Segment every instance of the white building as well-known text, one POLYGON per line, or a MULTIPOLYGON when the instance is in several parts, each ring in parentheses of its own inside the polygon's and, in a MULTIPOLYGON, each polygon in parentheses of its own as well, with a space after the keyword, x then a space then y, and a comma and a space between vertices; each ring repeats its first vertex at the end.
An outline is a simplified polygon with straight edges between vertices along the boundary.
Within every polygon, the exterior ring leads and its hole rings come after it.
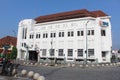
POLYGON ((85 9, 81 10, 79 10, 67 12, 59 13, 50 15, 42 16, 38 17, 34 19, 25 19, 21 21, 20 21, 18 29, 18 39, 17 43, 18 53, 18 58, 21 59, 37 60, 44 59, 51 59, 62 60, 71 61, 71 62, 75 60, 78 61, 83 61, 87 59, 87 61, 95 61, 100 63, 109 62, 110 62, 111 52, 112 45, 111 30, 110 16, 101 11, 89 11, 85 9))

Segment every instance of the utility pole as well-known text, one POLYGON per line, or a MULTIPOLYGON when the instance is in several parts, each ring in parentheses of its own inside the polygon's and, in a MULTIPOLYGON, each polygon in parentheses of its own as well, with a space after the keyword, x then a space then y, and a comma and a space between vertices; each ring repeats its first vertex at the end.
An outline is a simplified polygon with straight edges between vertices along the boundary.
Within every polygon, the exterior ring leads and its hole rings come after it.
POLYGON ((51 45, 50 53, 51 59, 51 65, 53 65, 52 57, 53 55, 53 38, 50 43, 51 45))
POLYGON ((88 51, 88 39, 87 34, 88 36, 88 31, 87 27, 89 20, 88 20, 85 25, 86 37, 86 50, 85 51, 86 55, 85 64, 87 64, 88 51))

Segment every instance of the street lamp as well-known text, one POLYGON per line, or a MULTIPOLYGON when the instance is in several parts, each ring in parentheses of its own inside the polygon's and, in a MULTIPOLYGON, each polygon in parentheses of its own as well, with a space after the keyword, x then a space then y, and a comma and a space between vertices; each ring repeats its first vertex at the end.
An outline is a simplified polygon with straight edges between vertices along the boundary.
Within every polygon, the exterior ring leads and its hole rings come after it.
POLYGON ((53 64, 52 60, 53 52, 53 38, 50 43, 51 45, 50 53, 51 61, 51 66, 53 64))
POLYGON ((87 64, 87 60, 88 52, 88 37, 87 39, 88 32, 87 27, 89 20, 88 20, 85 25, 86 37, 86 50, 85 51, 86 55, 85 64, 87 64))

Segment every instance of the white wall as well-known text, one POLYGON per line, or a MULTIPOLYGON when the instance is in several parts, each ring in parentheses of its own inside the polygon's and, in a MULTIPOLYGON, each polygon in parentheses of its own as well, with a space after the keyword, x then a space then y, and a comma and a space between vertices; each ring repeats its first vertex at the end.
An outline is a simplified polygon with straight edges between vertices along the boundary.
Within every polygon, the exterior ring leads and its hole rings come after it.
MULTIPOLYGON (((106 33, 108 34, 104 37, 101 37, 101 27, 100 27, 98 19, 90 17, 85 17, 87 18, 82 18, 66 20, 56 21, 49 22, 43 23, 35 24, 35 21, 30 19, 24 20, 19 23, 18 34, 18 41, 17 45, 18 51, 18 58, 21 58, 20 53, 21 55, 21 49, 25 50, 25 48, 22 48, 21 43, 25 43, 30 46, 33 45, 33 47, 28 48, 31 50, 35 50, 35 46, 39 47, 39 51, 41 49, 47 49, 47 56, 45 57, 50 57, 49 53, 49 49, 51 49, 51 41, 53 41, 53 47, 55 50, 55 57, 59 57, 58 54, 58 49, 64 49, 64 53, 66 58, 68 57, 67 54, 67 49, 73 49, 73 57, 71 58, 77 58, 77 49, 84 49, 84 53, 86 49, 86 24, 88 30, 94 30, 95 35, 87 37, 88 44, 88 49, 93 49, 94 47, 95 54, 94 59, 98 59, 98 62, 103 62, 101 54, 102 51, 109 51, 107 58, 108 60, 104 61, 106 62, 106 61, 110 62, 110 57, 109 57, 112 44, 111 35, 111 25, 110 25, 106 28, 106 33), (27 29, 27 39, 22 39, 22 28, 23 28, 26 27, 27 29), (83 30, 84 32, 84 36, 77 37, 77 31, 79 30, 83 30), (68 37, 67 34, 68 31, 74 31, 74 37, 68 37), (64 37, 58 37, 58 32, 60 31, 64 31, 65 35, 64 37), (56 34, 56 38, 50 38, 50 34, 51 32, 55 32, 56 34), (39 33, 41 34, 41 38, 40 39, 36 39, 36 34, 39 33), (44 33, 48 33, 48 38, 42 38, 43 34, 44 33), (32 32, 34 35, 34 39, 29 39, 29 36, 32 32), (90 21, 87 23, 88 19, 90 21)), ((105 18, 105 19, 100 18, 103 20, 109 22, 109 24, 110 24, 109 20, 110 19, 105 18)), ((84 55, 82 58, 82 59, 86 58, 85 52, 84 55)), ((40 55, 42 58, 42 54, 40 55)), ((41 51, 39 52, 42 53, 41 51)))

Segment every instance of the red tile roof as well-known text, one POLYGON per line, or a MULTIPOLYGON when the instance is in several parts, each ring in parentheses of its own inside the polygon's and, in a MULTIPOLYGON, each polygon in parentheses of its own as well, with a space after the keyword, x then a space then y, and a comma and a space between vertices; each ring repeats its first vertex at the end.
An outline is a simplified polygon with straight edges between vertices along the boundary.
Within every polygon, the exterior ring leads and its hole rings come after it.
POLYGON ((38 23, 48 22, 62 20, 71 19, 76 18, 89 17, 98 17, 109 16, 103 12, 99 10, 100 11, 89 11, 85 9, 81 9, 83 10, 78 10, 67 12, 58 13, 49 15, 42 16, 35 18, 35 21, 38 23))
POLYGON ((9 36, 7 36, 0 39, 0 47, 2 47, 7 44, 7 45, 11 45, 16 46, 17 42, 17 38, 15 37, 9 36))

